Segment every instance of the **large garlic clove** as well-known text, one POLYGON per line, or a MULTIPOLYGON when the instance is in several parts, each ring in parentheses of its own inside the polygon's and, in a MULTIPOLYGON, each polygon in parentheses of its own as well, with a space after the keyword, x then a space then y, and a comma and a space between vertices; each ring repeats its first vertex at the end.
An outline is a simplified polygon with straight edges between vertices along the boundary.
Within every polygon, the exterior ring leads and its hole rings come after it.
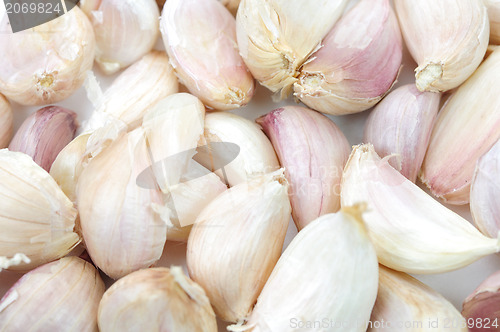
POLYGON ((227 7, 234 16, 236 14, 241 0, 219 0, 223 5, 227 7))
POLYGON ((411 181, 415 183, 429 143, 431 133, 439 108, 440 94, 427 92, 420 92, 413 83, 398 88, 385 97, 371 112, 367 120, 364 131, 364 142, 373 144, 376 152, 382 157, 395 154, 396 158, 389 159, 389 163, 411 181))
POLYGON ((370 143, 354 147, 342 177, 341 200, 342 206, 348 206, 365 201, 368 205, 368 210, 364 217, 372 241, 377 251, 379 262, 393 269, 409 273, 439 273, 461 268, 487 255, 500 251, 500 244, 498 240, 485 237, 465 219, 442 205, 388 164, 388 157, 381 160, 370 143))
POLYGON ((10 99, 24 105, 38 105, 54 103, 63 100, 72 94, 83 84, 87 70, 91 69, 93 64, 95 48, 95 40, 92 27, 86 16, 77 6, 67 13, 49 22, 23 32, 12 33, 4 6, 0 11, 0 52, 2 56, 0 60, 0 91, 10 99))
POLYGON ((470 186, 477 160, 492 147, 500 137, 500 96, 495 89, 490 88, 497 85, 500 74, 500 50, 492 53, 469 79, 452 95, 439 113, 436 123, 433 129, 429 145, 419 177, 430 189, 433 194, 451 204, 465 204, 469 202, 470 186))
POLYGON ((379 268, 379 283, 377 299, 371 315, 371 321, 368 327, 368 332, 382 331, 421 331, 419 332, 429 331, 444 330, 453 332, 458 331, 467 332, 466 321, 453 305, 441 295, 426 285, 406 274, 392 270, 380 265, 379 268), (428 322, 437 322, 437 326, 428 322))
POLYGON ((114 283, 105 293, 99 306, 98 319, 99 330, 102 332, 147 331, 205 332, 217 332, 217 325, 215 315, 209 301, 201 287, 184 275, 181 268, 177 267, 169 268, 154 268, 137 271, 130 274, 114 283))
POLYGON ((288 197, 288 185, 282 170, 257 177, 250 181, 234 186, 220 195, 207 206, 198 217, 189 237, 187 251, 187 264, 190 276, 204 288, 218 317, 226 321, 235 322, 245 319, 251 311, 259 294, 281 253, 290 217, 291 209, 288 197))
POLYGON ((225 7, 217 0, 169 0, 164 6, 160 25, 165 47, 177 74, 181 81, 191 92, 202 100, 205 105, 218 110, 228 110, 240 107, 248 103, 254 94, 254 80, 238 52, 236 41, 236 32, 235 19, 225 7))
POLYGON ((500 302, 500 272, 496 272, 481 283, 464 301, 462 309, 462 314, 467 320, 470 332, 476 332, 488 330, 488 329, 493 330, 493 329, 500 319, 500 313, 498 309, 500 302), (484 322, 484 328, 479 324, 470 324, 471 320, 473 322, 484 322), (489 322, 488 327, 486 327, 486 322, 489 322))
POLYGON ((9 102, 4 96, 0 94, 0 149, 7 147, 11 139, 13 131, 13 116, 12 109, 9 102))
POLYGON ((291 242, 280 258, 261 294, 245 328, 241 329, 233 328, 234 331, 250 330, 254 332, 263 331, 296 331, 303 328, 304 324, 320 320, 327 320, 327 326, 311 326, 307 331, 366 331, 371 311, 376 299, 378 283, 378 265, 375 252, 362 221, 360 207, 346 208, 335 214, 324 215, 306 226, 291 242), (345 324, 349 324, 342 329, 337 324, 345 324))
POLYGON ((483 0, 487 8, 490 25, 490 41, 489 39, 490 44, 494 44, 499 45, 500 43, 500 0, 483 0))
POLYGON ((401 65, 402 57, 402 39, 397 20, 388 0, 362 0, 342 17, 323 40, 321 48, 311 56, 301 69, 299 80, 294 85, 295 94, 303 103, 316 110, 326 113, 338 115, 363 111, 373 106, 381 100, 395 82, 401 65))
POLYGON ((0 230, 0 255, 9 258, 19 253, 26 255, 31 262, 24 262, 10 269, 27 270, 64 256, 74 248, 80 241, 80 237, 74 232, 76 211, 72 203, 64 194, 50 175, 39 166, 28 156, 19 152, 13 152, 3 149, 0 153, 0 230))
POLYGON ((98 332, 97 315, 99 303, 105 291, 105 286, 98 272, 93 265, 77 257, 67 257, 51 263, 46 264, 25 274, 5 295, 0 302, 0 330, 5 331, 62 331, 70 329, 74 331, 98 332))
POLYGON ((300 68, 312 53, 320 47, 321 41, 341 15, 348 1, 344 0, 323 0, 317 1, 301 0, 295 1, 291 4, 289 0, 242 0, 239 7, 236 20, 237 26, 237 37, 240 53, 254 77, 263 85, 277 94, 282 99, 286 98, 292 91, 292 86, 297 80, 300 68))
POLYGON ((340 207, 340 184, 342 171, 347 160, 351 149, 347 140, 335 123, 320 113, 302 107, 292 106, 276 109, 276 110, 255 120, 261 125, 273 144, 281 164, 286 170, 285 174, 290 184, 290 199, 292 207, 292 213, 297 229, 301 229, 321 215, 338 211, 340 207))
POLYGON ((410 52, 418 65, 416 69, 416 85, 419 90, 435 92, 450 90, 459 86, 474 72, 481 62, 487 49, 489 37, 489 24, 487 10, 482 0, 465 0, 458 2, 454 0, 444 0, 440 1, 428 0, 415 1, 411 0, 395 0, 395 6, 405 41, 410 52))
POLYGON ((154 0, 145 0, 141 1, 129 0, 104 0, 98 1, 88 0, 82 2, 81 7, 90 19, 95 33, 96 43, 96 61, 105 74, 112 74, 123 68, 127 67, 139 59, 147 53, 151 51, 159 35, 159 29, 158 18, 160 14, 157 4, 154 0))

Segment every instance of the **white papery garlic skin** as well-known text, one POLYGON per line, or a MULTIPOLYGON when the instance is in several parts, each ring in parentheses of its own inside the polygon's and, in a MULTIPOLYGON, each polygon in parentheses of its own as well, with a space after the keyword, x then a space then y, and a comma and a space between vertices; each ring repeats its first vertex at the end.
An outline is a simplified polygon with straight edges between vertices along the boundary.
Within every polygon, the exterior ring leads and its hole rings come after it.
POLYGON ((500 45, 500 0, 483 0, 488 10, 488 14, 490 25, 490 39, 489 43, 491 44, 500 45))
POLYGON ((482 0, 444 0, 440 1, 430 0, 396 0, 394 3, 403 35, 409 50, 418 65, 415 71, 417 89, 424 91, 436 92, 449 90, 458 87, 474 72, 483 59, 488 45, 490 30, 487 10, 482 0))
POLYGON ((9 102, 4 96, 0 94, 0 149, 7 147, 11 139, 13 131, 13 116, 12 109, 9 102))
MULTIPOLYGON (((462 307, 462 313, 467 320, 480 321, 485 322, 489 319, 491 330, 500 318, 500 315, 498 311, 500 300, 500 270, 490 276, 479 285, 465 300, 462 307)), ((470 324, 470 331, 475 332, 486 331, 488 327, 481 329, 482 326, 470 324)))

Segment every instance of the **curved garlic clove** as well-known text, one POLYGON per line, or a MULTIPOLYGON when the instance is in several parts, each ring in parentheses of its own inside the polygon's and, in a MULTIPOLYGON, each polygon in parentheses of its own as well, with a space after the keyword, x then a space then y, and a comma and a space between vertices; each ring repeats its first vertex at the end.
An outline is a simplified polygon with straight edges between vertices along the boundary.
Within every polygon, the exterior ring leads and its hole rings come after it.
POLYGON ((387 158, 380 159, 371 144, 355 146, 345 169, 342 179, 341 202, 343 207, 366 201, 369 210, 364 217, 372 241, 377 251, 379 262, 390 268, 404 272, 421 274, 446 272, 463 267, 487 255, 500 251, 500 242, 496 239, 487 238, 465 219, 442 205, 389 165, 387 158))
POLYGON ((323 40, 322 46, 303 66, 298 80, 294 85, 294 95, 311 108, 326 113, 338 115, 361 112, 377 104, 394 84, 401 66, 402 56, 402 39, 397 20, 388 0, 362 0, 342 17, 323 40))
MULTIPOLYGON (((496 272, 481 283, 465 300, 462 307, 462 314, 467 320, 480 321, 486 322, 489 318, 489 322, 497 324, 500 319, 500 315, 498 310, 500 302, 500 272, 496 272)), ((488 327, 482 328, 477 324, 469 324, 469 331, 474 332, 485 331, 488 327)), ((491 325, 492 330, 495 325, 491 325)))
POLYGON ((241 0, 218 0, 225 6, 226 6, 233 15, 236 15, 239 5, 241 0))
POLYGON ((297 80, 301 66, 305 63, 309 56, 320 47, 321 41, 335 23, 340 17, 348 1, 344 0, 324 0, 312 2, 308 0, 294 1, 292 5, 288 0, 242 0, 239 7, 236 20, 237 26, 237 37, 240 53, 254 77, 263 85, 278 95, 282 99, 286 98, 292 91, 292 86, 297 80))
POLYGON ((500 43, 500 0, 484 0, 486 6, 488 11, 488 15, 490 24, 490 41, 489 39, 490 44, 494 44, 499 45, 500 43))
POLYGON ((99 331, 104 332, 117 332, 141 330, 145 331, 208 332, 217 332, 216 318, 203 289, 185 275, 179 267, 169 268, 151 268, 134 272, 115 282, 105 293, 99 306, 98 319, 99 331))
POLYGON ((13 116, 12 109, 9 102, 4 96, 0 94, 0 149, 7 147, 12 137, 13 129, 13 116))
POLYGON ((87 15, 92 24, 95 33, 96 43, 96 56, 95 60, 105 74, 112 74, 130 65, 152 50, 159 35, 159 27, 158 18, 160 14, 157 4, 154 0, 145 0, 141 1, 129 0, 103 0, 99 1, 83 1, 81 8, 87 15))
POLYGON ((398 88, 385 97, 371 112, 367 119, 364 131, 364 142, 373 144, 378 155, 384 157, 395 153, 398 157, 390 159, 389 164, 400 171, 410 181, 415 182, 426 152, 429 143, 432 130, 439 109, 440 93, 420 92, 413 83, 398 88))
POLYGON ((288 106, 276 110, 255 120, 261 125, 273 144, 281 164, 285 169, 286 178, 290 183, 290 199, 292 206, 292 213, 297 229, 301 229, 321 215, 338 211, 340 207, 340 184, 342 171, 347 160, 351 149, 347 140, 335 123, 320 113, 302 107, 288 106))
POLYGON ((83 84, 87 70, 91 69, 93 64, 95 48, 95 39, 92 27, 84 13, 77 7, 54 20, 31 29, 12 34, 5 8, 2 5, 0 24, 0 51, 3 55, 0 59, 0 91, 10 99, 24 105, 38 105, 54 103, 62 100, 73 94, 83 84))
POLYGON ((500 138, 500 96, 492 86, 496 86, 500 72, 500 50, 492 53, 477 70, 448 100, 439 113, 433 129, 428 149, 419 176, 423 183, 427 185, 433 194, 451 204, 465 204, 469 203, 470 186, 477 160, 492 147, 495 142, 500 138))
POLYGON ((465 0, 458 3, 454 0, 445 0, 441 1, 427 0, 416 1, 412 0, 396 0, 395 6, 405 41, 410 52, 418 65, 416 72, 416 85, 419 90, 435 92, 450 90, 459 86, 473 73, 483 60, 488 44, 490 30, 487 11, 482 0, 465 0))
POLYGON ((235 19, 224 6, 216 0, 169 0, 164 6, 160 25, 165 47, 178 76, 183 84, 195 95, 201 99, 205 105, 218 110, 230 110, 247 104, 254 95, 254 80, 238 52, 236 42, 236 32, 235 19))
POLYGON ((291 209, 288 197, 288 184, 283 174, 283 169, 278 171, 257 177, 250 181, 234 186, 220 195, 207 206, 198 217, 189 237, 187 251, 187 264, 190 276, 204 288, 218 317, 226 321, 235 322, 242 320, 248 316, 259 294, 281 253, 290 217, 291 209))

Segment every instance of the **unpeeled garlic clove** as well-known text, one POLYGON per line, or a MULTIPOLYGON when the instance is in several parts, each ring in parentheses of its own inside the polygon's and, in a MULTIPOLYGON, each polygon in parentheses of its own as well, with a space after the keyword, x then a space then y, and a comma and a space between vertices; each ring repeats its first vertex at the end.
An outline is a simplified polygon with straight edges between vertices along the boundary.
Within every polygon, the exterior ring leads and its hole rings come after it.
POLYGON ((190 233, 187 249, 187 264, 190 276, 204 288, 218 317, 226 321, 235 322, 245 319, 250 313, 260 292, 278 259, 281 253, 290 217, 291 209, 288 197, 288 185, 282 170, 257 177, 250 181, 234 186, 217 197, 200 213, 190 233))
POLYGON ((298 80, 294 85, 294 95, 311 108, 326 113, 338 115, 360 112, 373 106, 380 101, 396 81, 402 60, 402 39, 397 20, 388 0, 362 0, 342 17, 323 40, 322 46, 303 66, 298 80))
POLYGON ((399 170, 410 181, 415 182, 426 152, 429 142, 431 133, 439 108, 440 94, 427 92, 420 92, 413 83, 398 88, 385 97, 371 112, 367 119, 364 131, 364 142, 373 144, 376 152, 381 158, 395 153, 396 157, 389 160, 390 165, 399 170))
POLYGON ((142 331, 211 332, 217 332, 217 325, 215 315, 208 299, 203 289, 185 275, 180 267, 152 268, 134 272, 117 281, 105 293, 99 306, 98 319, 99 331, 104 332, 142 331))
POLYGON ((7 147, 11 139, 13 130, 13 116, 12 109, 9 102, 4 96, 0 94, 0 149, 7 147))
POLYGON ((344 0, 317 1, 301 0, 291 3, 286 0, 242 0, 239 7, 236 20, 237 26, 237 37, 240 53, 254 77, 263 85, 277 94, 280 99, 286 98, 292 91, 292 86, 297 80, 300 68, 306 61, 310 55, 320 47, 321 41, 341 15, 348 1, 344 0))
POLYGON ((439 113, 419 176, 423 183, 427 185, 433 194, 451 204, 465 204, 469 203, 470 186, 477 160, 490 149, 500 137, 500 95, 491 87, 496 86, 500 72, 500 50, 492 53, 477 70, 448 100, 439 113))
POLYGON ((290 183, 290 199, 292 206, 292 213, 297 229, 301 229, 321 215, 338 211, 340 207, 340 184, 342 171, 350 153, 350 146, 347 140, 335 123, 320 113, 302 107, 292 106, 287 106, 275 110, 255 121, 261 125, 273 144, 281 164, 285 169, 286 178, 290 183))
POLYGON ((409 273, 429 274, 450 271, 463 267, 487 255, 500 251, 500 242, 496 239, 487 238, 465 219, 442 205, 389 165, 387 158, 380 159, 371 144, 355 146, 347 164, 342 178, 341 199, 342 207, 366 201, 369 210, 363 216, 381 264, 393 269, 409 273))
POLYGON ((500 0, 483 0, 487 8, 490 25, 490 41, 489 39, 490 44, 494 44, 499 45, 500 43, 500 0))
POLYGON ((480 64, 485 54, 488 43, 490 31, 487 10, 482 0, 465 0, 458 3, 454 0, 435 1, 431 0, 416 1, 410 0, 396 0, 395 7, 406 44, 410 52, 418 65, 415 71, 417 89, 424 91, 436 92, 450 90, 459 86, 473 73, 480 64))
POLYGON ((178 76, 182 83, 207 106, 220 110, 228 110, 240 107, 248 103, 254 94, 254 80, 238 52, 236 42, 236 28, 235 19, 227 9, 217 0, 170 0, 164 5, 160 26, 166 50, 178 76))
POLYGON ((226 6, 233 15, 236 15, 239 5, 241 0, 218 0, 225 6, 226 6))
POLYGON ((0 60, 0 92, 9 98, 23 105, 38 105, 55 103, 72 95, 83 83, 87 71, 92 68, 95 50, 95 39, 92 27, 86 16, 79 8, 75 7, 67 13, 49 22, 21 32, 12 33, 4 6, 2 6, 0 27, 0 51, 3 55, 0 60))
POLYGON ((22 331, 29 328, 41 331, 59 331, 70 328, 75 331, 97 332, 97 314, 99 303, 105 290, 105 286, 98 272, 93 265, 77 257, 67 257, 51 263, 46 264, 25 274, 5 295, 0 302, 0 329, 4 331, 22 331))
MULTIPOLYGON (((485 322, 490 321, 489 328, 493 329, 500 319, 500 314, 498 310, 500 301, 500 271, 491 275, 478 286, 465 300, 462 307, 462 313, 468 322, 473 321, 473 322, 480 321, 485 322)), ((480 324, 469 324, 469 331, 474 332, 485 331, 488 327, 481 328, 480 324)))

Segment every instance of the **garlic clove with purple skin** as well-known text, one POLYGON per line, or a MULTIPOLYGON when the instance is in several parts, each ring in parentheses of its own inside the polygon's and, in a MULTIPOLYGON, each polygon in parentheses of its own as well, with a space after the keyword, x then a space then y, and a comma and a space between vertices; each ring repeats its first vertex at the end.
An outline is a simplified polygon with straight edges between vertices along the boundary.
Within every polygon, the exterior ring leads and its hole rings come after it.
POLYGON ((4 96, 0 94, 0 149, 7 147, 11 139, 13 130, 13 116, 12 109, 9 102, 4 96))

